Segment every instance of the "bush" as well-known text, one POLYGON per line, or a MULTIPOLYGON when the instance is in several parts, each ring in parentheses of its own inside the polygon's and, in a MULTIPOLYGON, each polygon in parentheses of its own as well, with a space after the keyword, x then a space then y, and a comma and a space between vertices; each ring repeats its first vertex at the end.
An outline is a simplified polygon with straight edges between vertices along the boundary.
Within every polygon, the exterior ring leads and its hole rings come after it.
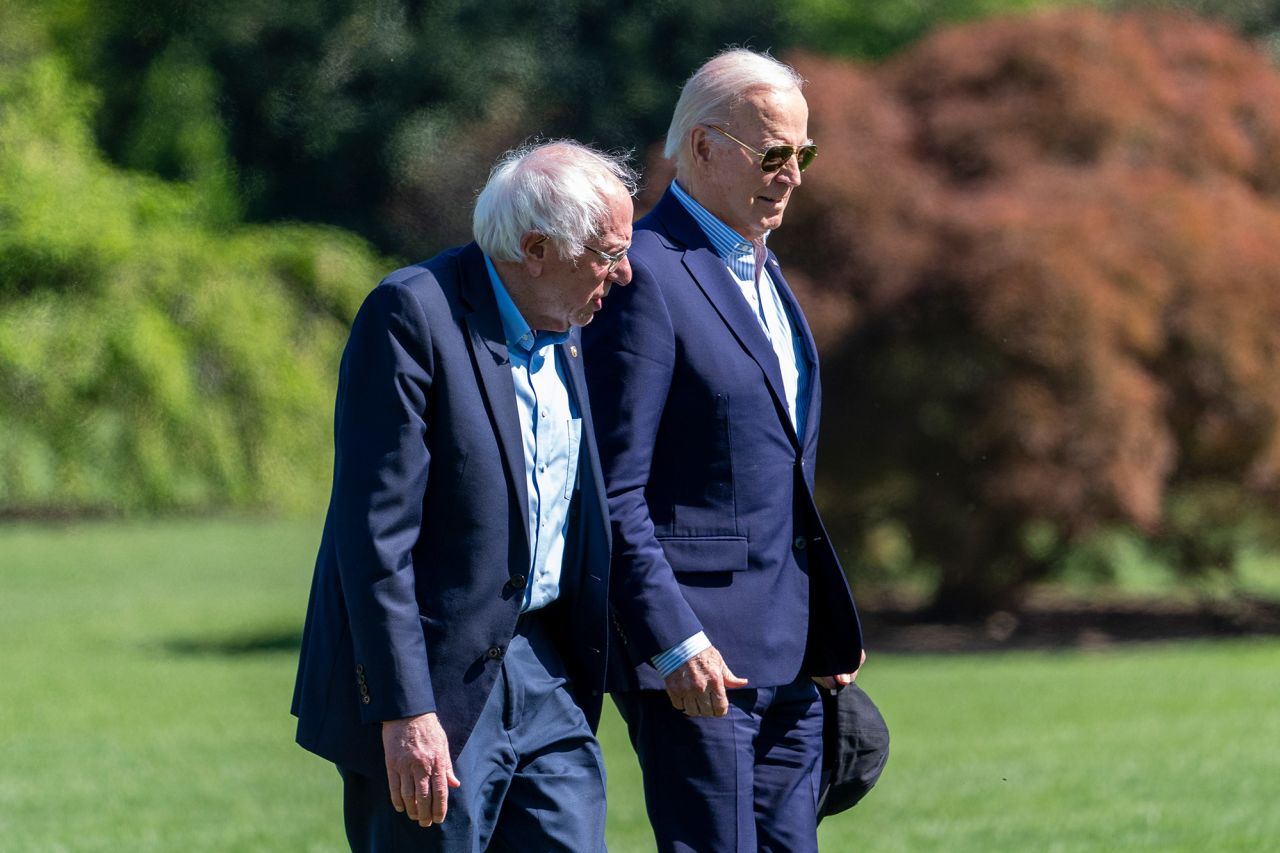
POLYGON ((823 153, 776 242, 811 305, 827 352, 822 494, 838 521, 868 536, 906 529, 913 558, 937 572, 939 611, 964 614, 1006 604, 1026 584, 1057 566, 1072 543, 1102 524, 1127 523, 1163 543, 1188 570, 1231 563, 1233 548, 1210 547, 1209 525, 1274 511, 1280 478, 1280 77, 1264 56, 1219 28, 1174 16, 1111 16, 1081 11, 963 26, 938 34, 884 67, 870 72, 811 57, 798 62, 811 80, 812 132, 823 153))
POLYGON ((96 99, 41 42, 39 28, 13 11, 0 12, 0 172, 0 513, 58 510, 190 510, 217 507, 313 508, 322 501, 328 483, 329 435, 337 361, 350 319, 363 295, 388 267, 357 239, 336 230, 290 225, 244 229, 228 222, 226 202, 201 175, 184 184, 109 167, 96 152, 89 129, 96 99))

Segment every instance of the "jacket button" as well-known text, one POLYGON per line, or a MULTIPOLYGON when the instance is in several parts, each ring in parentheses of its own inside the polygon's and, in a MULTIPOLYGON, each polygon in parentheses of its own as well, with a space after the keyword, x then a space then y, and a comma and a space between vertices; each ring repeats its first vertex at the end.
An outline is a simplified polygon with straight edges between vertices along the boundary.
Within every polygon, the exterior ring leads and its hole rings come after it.
POLYGON ((368 706, 371 702, 371 697, 366 694, 361 697, 361 703, 368 706))
POLYGON ((486 653, 486 656, 491 660, 497 660, 503 657, 504 651, 501 647, 494 646, 489 648, 486 653))
POLYGON ((793 545, 795 550, 800 551, 806 550, 807 542, 806 538, 802 536, 799 536, 795 538, 793 545))
POLYGON ((524 589, 527 583, 526 577, 522 575, 517 574, 511 576, 509 579, 509 583, 514 589, 519 590, 524 589))
POLYGON ((365 671, 363 664, 356 664, 355 670, 358 676, 362 676, 365 671))

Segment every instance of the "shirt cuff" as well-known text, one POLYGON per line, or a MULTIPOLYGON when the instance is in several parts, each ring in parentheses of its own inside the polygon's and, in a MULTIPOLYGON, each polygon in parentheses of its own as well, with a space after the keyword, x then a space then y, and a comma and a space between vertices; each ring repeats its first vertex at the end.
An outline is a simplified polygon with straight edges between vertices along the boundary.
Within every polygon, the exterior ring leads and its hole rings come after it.
POLYGON ((661 676, 665 678, 697 654, 711 646, 710 642, 703 631, 699 632, 681 643, 655 656, 651 660, 661 676))

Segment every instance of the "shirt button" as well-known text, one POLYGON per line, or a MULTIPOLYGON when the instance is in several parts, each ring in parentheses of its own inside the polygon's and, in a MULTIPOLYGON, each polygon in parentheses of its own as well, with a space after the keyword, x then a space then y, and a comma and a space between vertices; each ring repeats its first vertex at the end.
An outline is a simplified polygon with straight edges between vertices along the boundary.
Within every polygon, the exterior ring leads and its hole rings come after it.
POLYGON ((802 536, 799 536, 795 538, 793 545, 795 550, 800 551, 806 550, 807 542, 806 538, 802 536))

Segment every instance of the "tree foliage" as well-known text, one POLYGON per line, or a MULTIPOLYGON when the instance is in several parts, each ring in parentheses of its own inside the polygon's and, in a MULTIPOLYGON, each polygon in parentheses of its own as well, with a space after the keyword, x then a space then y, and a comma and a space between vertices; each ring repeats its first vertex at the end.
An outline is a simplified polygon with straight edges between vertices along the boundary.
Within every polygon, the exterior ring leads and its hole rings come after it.
POLYGON ((1134 11, 1177 10, 1202 18, 1215 20, 1229 25, 1241 34, 1248 37, 1272 41, 1280 27, 1280 3, 1275 0, 1099 0, 1098 5, 1104 8, 1117 11, 1134 11))
POLYGON ((331 229, 297 226, 246 228, 229 221, 226 195, 207 191, 221 179, 197 174, 183 184, 112 167, 99 155, 89 127, 97 103, 93 91, 73 81, 66 63, 49 50, 38 22, 10 7, 0 8, 0 509, 158 509, 261 506, 294 509, 313 506, 327 485, 327 440, 337 352, 359 301, 385 266, 357 238, 331 229))
MULTIPOLYGON (((105 507, 160 509, 244 506, 304 507, 319 503, 326 484, 333 365, 355 303, 387 267, 347 233, 292 225, 245 228, 240 222, 316 221, 342 226, 412 258, 468 236, 471 199, 498 152, 534 134, 571 136, 623 149, 661 136, 681 80, 710 53, 729 42, 782 50, 794 40, 794 20, 772 0, 692 0, 621 7, 596 1, 504 4, 364 0, 153 4, 133 0, 42 0, 0 11, 0 512, 105 507)), ((895 32, 917 32, 920 17, 905 13, 882 20, 895 32)), ((805 19, 811 24, 846 12, 831 6, 805 19)), ((913 4, 879 3, 884 14, 913 4)))
POLYGON ((568 136, 619 150, 644 146, 664 133, 680 83, 710 54, 731 43, 782 52, 801 42, 838 55, 880 57, 900 48, 939 23, 1050 5, 1053 0, 967 0, 963 3, 911 0, 846 3, 827 0, 689 0, 623 5, 594 0, 488 3, 471 0, 362 0, 156 4, 139 0, 44 0, 55 13, 57 39, 81 78, 102 93, 105 107, 96 114, 95 130, 107 154, 119 163, 172 179, 205 180, 210 191, 239 200, 251 220, 300 219, 342 225, 394 253, 421 258, 469 236, 469 200, 499 153, 531 136, 568 136))
POLYGON ((791 46, 790 33, 773 0, 706 0, 619 5, 596 0, 484 3, 473 0, 343 0, 284 4, 254 0, 210 4, 180 3, 161 7, 139 0, 58 0, 57 34, 81 77, 103 93, 95 130, 110 158, 170 178, 193 179, 204 173, 231 174, 250 220, 304 219, 353 229, 388 251, 419 259, 470 237, 470 202, 499 153, 529 138, 569 136, 610 148, 629 149, 663 133, 680 83, 708 54, 731 42, 778 50, 791 46))
POLYGON ((795 30, 797 42, 807 49, 829 55, 868 60, 879 60, 891 56, 936 28, 998 15, 1024 13, 1067 4, 1064 0, 887 0, 794 0, 787 4, 787 20, 795 30))
MULTIPOLYGON (((662 136, 680 81, 710 53, 729 42, 779 50, 805 43, 842 56, 898 57, 876 68, 800 54, 822 155, 774 241, 808 306, 828 368, 821 494, 836 529, 858 531, 850 562, 934 566, 942 606, 958 612, 997 606, 1060 562, 1066 549, 1103 525, 1129 525, 1190 571, 1230 564, 1243 536, 1270 535, 1280 476, 1280 84, 1267 59, 1226 31, 1183 16, 1061 12, 954 27, 899 53, 935 23, 1051 5, 1033 0, 856 3, 689 0, 647 4, 370 0, 150 4, 133 0, 47 0, 34 6, 0 5, 0 512, 38 508, 315 507, 328 484, 330 410, 338 352, 358 300, 390 265, 346 230, 272 222, 310 220, 348 228, 386 249, 417 259, 468 236, 471 199, 498 152, 537 133, 629 149, 662 136)), ((1274 17, 1268 4, 1230 3, 1213 10, 1253 37, 1267 37, 1274 17)), ((662 190, 664 171, 652 169, 648 196, 662 190)))
POLYGON ((828 353, 823 488, 840 521, 861 528, 871 560, 882 541, 909 542, 913 556, 937 567, 941 610, 972 611, 998 605, 1053 566, 1071 541, 1107 522, 1135 525, 1191 569, 1228 564, 1234 543, 1223 525, 1275 504, 1280 488, 1280 78, 1266 58, 1225 31, 1181 16, 1114 16, 1079 11, 960 27, 939 33, 884 67, 869 71, 811 57, 799 60, 811 82, 811 130, 823 153, 777 242, 786 257, 808 260, 802 277, 828 353))

